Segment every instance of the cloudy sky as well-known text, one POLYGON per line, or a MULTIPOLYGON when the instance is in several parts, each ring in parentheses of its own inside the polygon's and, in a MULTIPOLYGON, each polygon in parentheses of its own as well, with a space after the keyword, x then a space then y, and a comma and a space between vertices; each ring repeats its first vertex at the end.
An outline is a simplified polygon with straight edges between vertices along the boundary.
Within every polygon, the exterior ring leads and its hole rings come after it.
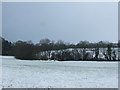
POLYGON ((104 3, 96 2, 78 2, 80 3, 74 2, 76 3, 70 2, 63 3, 57 2, 33 2, 5 2, 2 5, 2 16, 3 14, 2 23, 3 28, 2 31, 2 36, 8 40, 14 42, 18 40, 31 40, 35 43, 39 42, 40 39, 47 38, 57 41, 58 40, 62 40, 66 42, 75 43, 76 43, 82 40, 86 40, 92 42, 97 42, 102 40, 104 41, 117 42, 118 38, 118 3, 116 2, 102 2, 104 3))

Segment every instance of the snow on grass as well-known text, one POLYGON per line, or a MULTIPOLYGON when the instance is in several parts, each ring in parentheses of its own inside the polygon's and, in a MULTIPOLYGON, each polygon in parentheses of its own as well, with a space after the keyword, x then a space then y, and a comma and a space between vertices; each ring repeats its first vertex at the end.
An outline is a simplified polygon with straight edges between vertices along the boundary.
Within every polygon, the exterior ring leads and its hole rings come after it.
POLYGON ((0 57, 0 90, 2 89, 2 59, 0 57))
POLYGON ((3 78, 2 76, 3 87, 6 88, 109 88, 117 88, 118 86, 118 63, 116 62, 101 62, 83 61, 85 62, 79 61, 66 61, 62 62, 58 61, 41 61, 35 60, 37 61, 23 60, 19 60, 9 56, 2 56, 4 57, 0 57, 1 58, 2 58, 2 67, 3 73, 2 71, 3 78))

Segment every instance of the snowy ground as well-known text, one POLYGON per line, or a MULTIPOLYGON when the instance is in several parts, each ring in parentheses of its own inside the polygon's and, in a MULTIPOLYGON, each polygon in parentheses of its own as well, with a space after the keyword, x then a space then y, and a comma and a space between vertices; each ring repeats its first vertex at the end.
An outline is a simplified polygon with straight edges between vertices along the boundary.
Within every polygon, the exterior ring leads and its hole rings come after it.
POLYGON ((0 90, 2 89, 2 59, 0 57, 0 90))
POLYGON ((56 61, 31 61, 19 60, 12 58, 14 57, 10 57, 2 56, 4 57, 0 57, 1 58, 2 58, 2 81, 2 86, 5 88, 117 88, 118 86, 118 63, 116 62, 93 62, 71 61, 66 61, 62 62, 56 61))

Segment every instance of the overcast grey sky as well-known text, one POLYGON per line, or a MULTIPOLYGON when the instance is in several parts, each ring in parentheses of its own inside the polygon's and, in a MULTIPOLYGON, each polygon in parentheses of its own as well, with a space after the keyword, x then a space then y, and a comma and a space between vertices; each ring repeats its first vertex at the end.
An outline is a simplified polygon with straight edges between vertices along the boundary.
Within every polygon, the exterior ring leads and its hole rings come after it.
POLYGON ((102 40, 104 41, 117 42, 118 38, 118 3, 116 2, 102 2, 104 3, 96 2, 86 2, 88 3, 80 2, 76 3, 70 2, 63 3, 55 2, 28 2, 4 2, 2 7, 3 21, 2 19, 3 32, 2 36, 7 39, 14 42, 18 40, 31 40, 35 43, 39 42, 40 39, 47 38, 57 41, 58 40, 62 40, 66 42, 75 43, 76 43, 82 40, 87 40, 91 42, 97 42, 102 40))
POLYGON ((2 2, 0 2, 0 36, 2 36, 2 2))

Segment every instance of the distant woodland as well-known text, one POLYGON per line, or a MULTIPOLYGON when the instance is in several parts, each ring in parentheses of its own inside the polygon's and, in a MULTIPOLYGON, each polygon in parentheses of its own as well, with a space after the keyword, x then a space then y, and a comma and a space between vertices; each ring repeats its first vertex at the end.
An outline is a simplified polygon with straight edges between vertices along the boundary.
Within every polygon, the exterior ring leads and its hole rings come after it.
POLYGON ((1 55, 6 56, 13 56, 18 59, 25 60, 50 60, 67 61, 83 61, 85 60, 90 61, 88 60, 96 61, 115 61, 120 60, 119 55, 119 48, 117 47, 120 47, 120 41, 117 43, 113 43, 104 41, 100 41, 96 43, 94 43, 87 41, 80 41, 80 42, 76 44, 66 43, 64 41, 60 40, 55 42, 51 40, 47 39, 41 39, 38 44, 37 42, 36 44, 32 43, 32 41, 18 41, 13 43, 1 37, 0 40, 0 41, 2 44, 2 53, 0 53, 1 55))

